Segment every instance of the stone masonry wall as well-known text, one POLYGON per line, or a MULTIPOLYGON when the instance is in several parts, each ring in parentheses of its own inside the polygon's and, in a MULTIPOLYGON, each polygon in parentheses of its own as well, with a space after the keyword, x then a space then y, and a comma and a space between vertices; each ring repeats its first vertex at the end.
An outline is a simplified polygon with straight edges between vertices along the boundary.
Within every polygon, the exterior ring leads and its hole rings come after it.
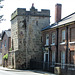
MULTIPOLYGON (((39 17, 35 16, 37 17, 31 16, 29 18, 29 22, 27 24, 27 31, 26 44, 26 61, 27 63, 30 62, 31 59, 33 59, 37 61, 41 61, 42 59, 42 48, 41 35, 41 29, 45 26, 49 24, 50 23, 46 21, 49 21, 49 18, 47 17, 39 17), (40 18, 40 19, 39 20, 39 18, 40 18), (37 22, 38 22, 38 23, 37 24, 37 22)), ((28 63, 27 67, 29 65, 28 63)))

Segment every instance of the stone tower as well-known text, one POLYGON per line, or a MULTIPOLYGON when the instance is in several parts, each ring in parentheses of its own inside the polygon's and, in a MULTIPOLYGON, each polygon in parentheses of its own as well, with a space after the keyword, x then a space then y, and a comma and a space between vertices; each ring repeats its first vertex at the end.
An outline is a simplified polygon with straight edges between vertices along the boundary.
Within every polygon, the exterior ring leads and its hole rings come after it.
POLYGON ((31 6, 30 11, 26 11, 26 9, 24 8, 18 8, 13 14, 12 12, 11 19, 11 35, 12 33, 11 37, 12 51, 9 51, 9 60, 8 58, 9 62, 9 67, 12 67, 17 69, 21 69, 25 68, 25 69, 29 68, 30 64, 30 60, 32 59, 38 61, 42 61, 42 49, 41 34, 41 29, 49 25, 50 21, 50 10, 47 10, 43 9, 40 11, 39 11, 36 9, 35 8, 33 4, 32 3, 32 8, 31 6))

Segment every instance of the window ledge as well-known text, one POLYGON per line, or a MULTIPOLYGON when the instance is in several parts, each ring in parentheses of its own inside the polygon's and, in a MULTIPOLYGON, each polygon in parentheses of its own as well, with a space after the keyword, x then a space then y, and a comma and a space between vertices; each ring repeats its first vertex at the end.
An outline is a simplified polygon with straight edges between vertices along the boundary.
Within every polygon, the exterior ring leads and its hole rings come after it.
POLYGON ((54 46, 55 44, 56 43, 52 43, 51 46, 54 46))
POLYGON ((43 46, 50 46, 48 45, 44 44, 46 45, 43 46))
POLYGON ((62 42, 61 44, 60 42, 60 45, 64 45, 65 43, 66 42, 62 42))
POLYGON ((75 41, 71 42, 68 43, 70 44, 75 44, 75 41))

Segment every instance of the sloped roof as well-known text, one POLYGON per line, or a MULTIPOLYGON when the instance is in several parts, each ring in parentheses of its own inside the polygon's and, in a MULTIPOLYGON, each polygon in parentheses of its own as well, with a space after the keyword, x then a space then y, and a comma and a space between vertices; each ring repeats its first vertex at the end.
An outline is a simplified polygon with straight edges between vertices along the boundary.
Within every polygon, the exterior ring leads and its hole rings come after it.
POLYGON ((0 33, 0 37, 1 39, 1 35, 0 33))
POLYGON ((4 36, 6 33, 7 37, 11 37, 11 30, 5 30, 6 31, 3 31, 2 35, 2 40, 4 36))
POLYGON ((11 38, 11 31, 5 31, 5 32, 9 38, 10 36, 11 38))
POLYGON ((1 39, 1 33, 0 35, 0 41, 1 39))
POLYGON ((68 23, 75 21, 75 12, 71 14, 62 19, 56 23, 54 23, 42 29, 42 31, 52 28, 60 26, 65 24, 68 23))

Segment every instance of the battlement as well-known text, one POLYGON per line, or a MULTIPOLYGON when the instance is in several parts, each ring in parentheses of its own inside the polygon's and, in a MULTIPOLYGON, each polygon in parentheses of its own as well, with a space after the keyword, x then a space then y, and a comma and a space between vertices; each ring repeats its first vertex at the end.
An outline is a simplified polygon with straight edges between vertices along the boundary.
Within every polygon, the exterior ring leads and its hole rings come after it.
POLYGON ((24 8, 17 8, 11 15, 11 20, 15 17, 19 15, 25 15, 26 9, 24 8))
POLYGON ((13 12, 11 16, 11 21, 14 17, 19 16, 24 16, 22 15, 26 16, 28 15, 35 16, 45 16, 50 17, 50 10, 45 9, 41 9, 41 11, 39 11, 36 9, 32 7, 31 7, 30 11, 26 11, 26 8, 18 8, 13 12))
POLYGON ((50 10, 46 9, 41 9, 41 11, 36 13, 40 15, 38 16, 42 15, 40 16, 50 16, 50 10))

